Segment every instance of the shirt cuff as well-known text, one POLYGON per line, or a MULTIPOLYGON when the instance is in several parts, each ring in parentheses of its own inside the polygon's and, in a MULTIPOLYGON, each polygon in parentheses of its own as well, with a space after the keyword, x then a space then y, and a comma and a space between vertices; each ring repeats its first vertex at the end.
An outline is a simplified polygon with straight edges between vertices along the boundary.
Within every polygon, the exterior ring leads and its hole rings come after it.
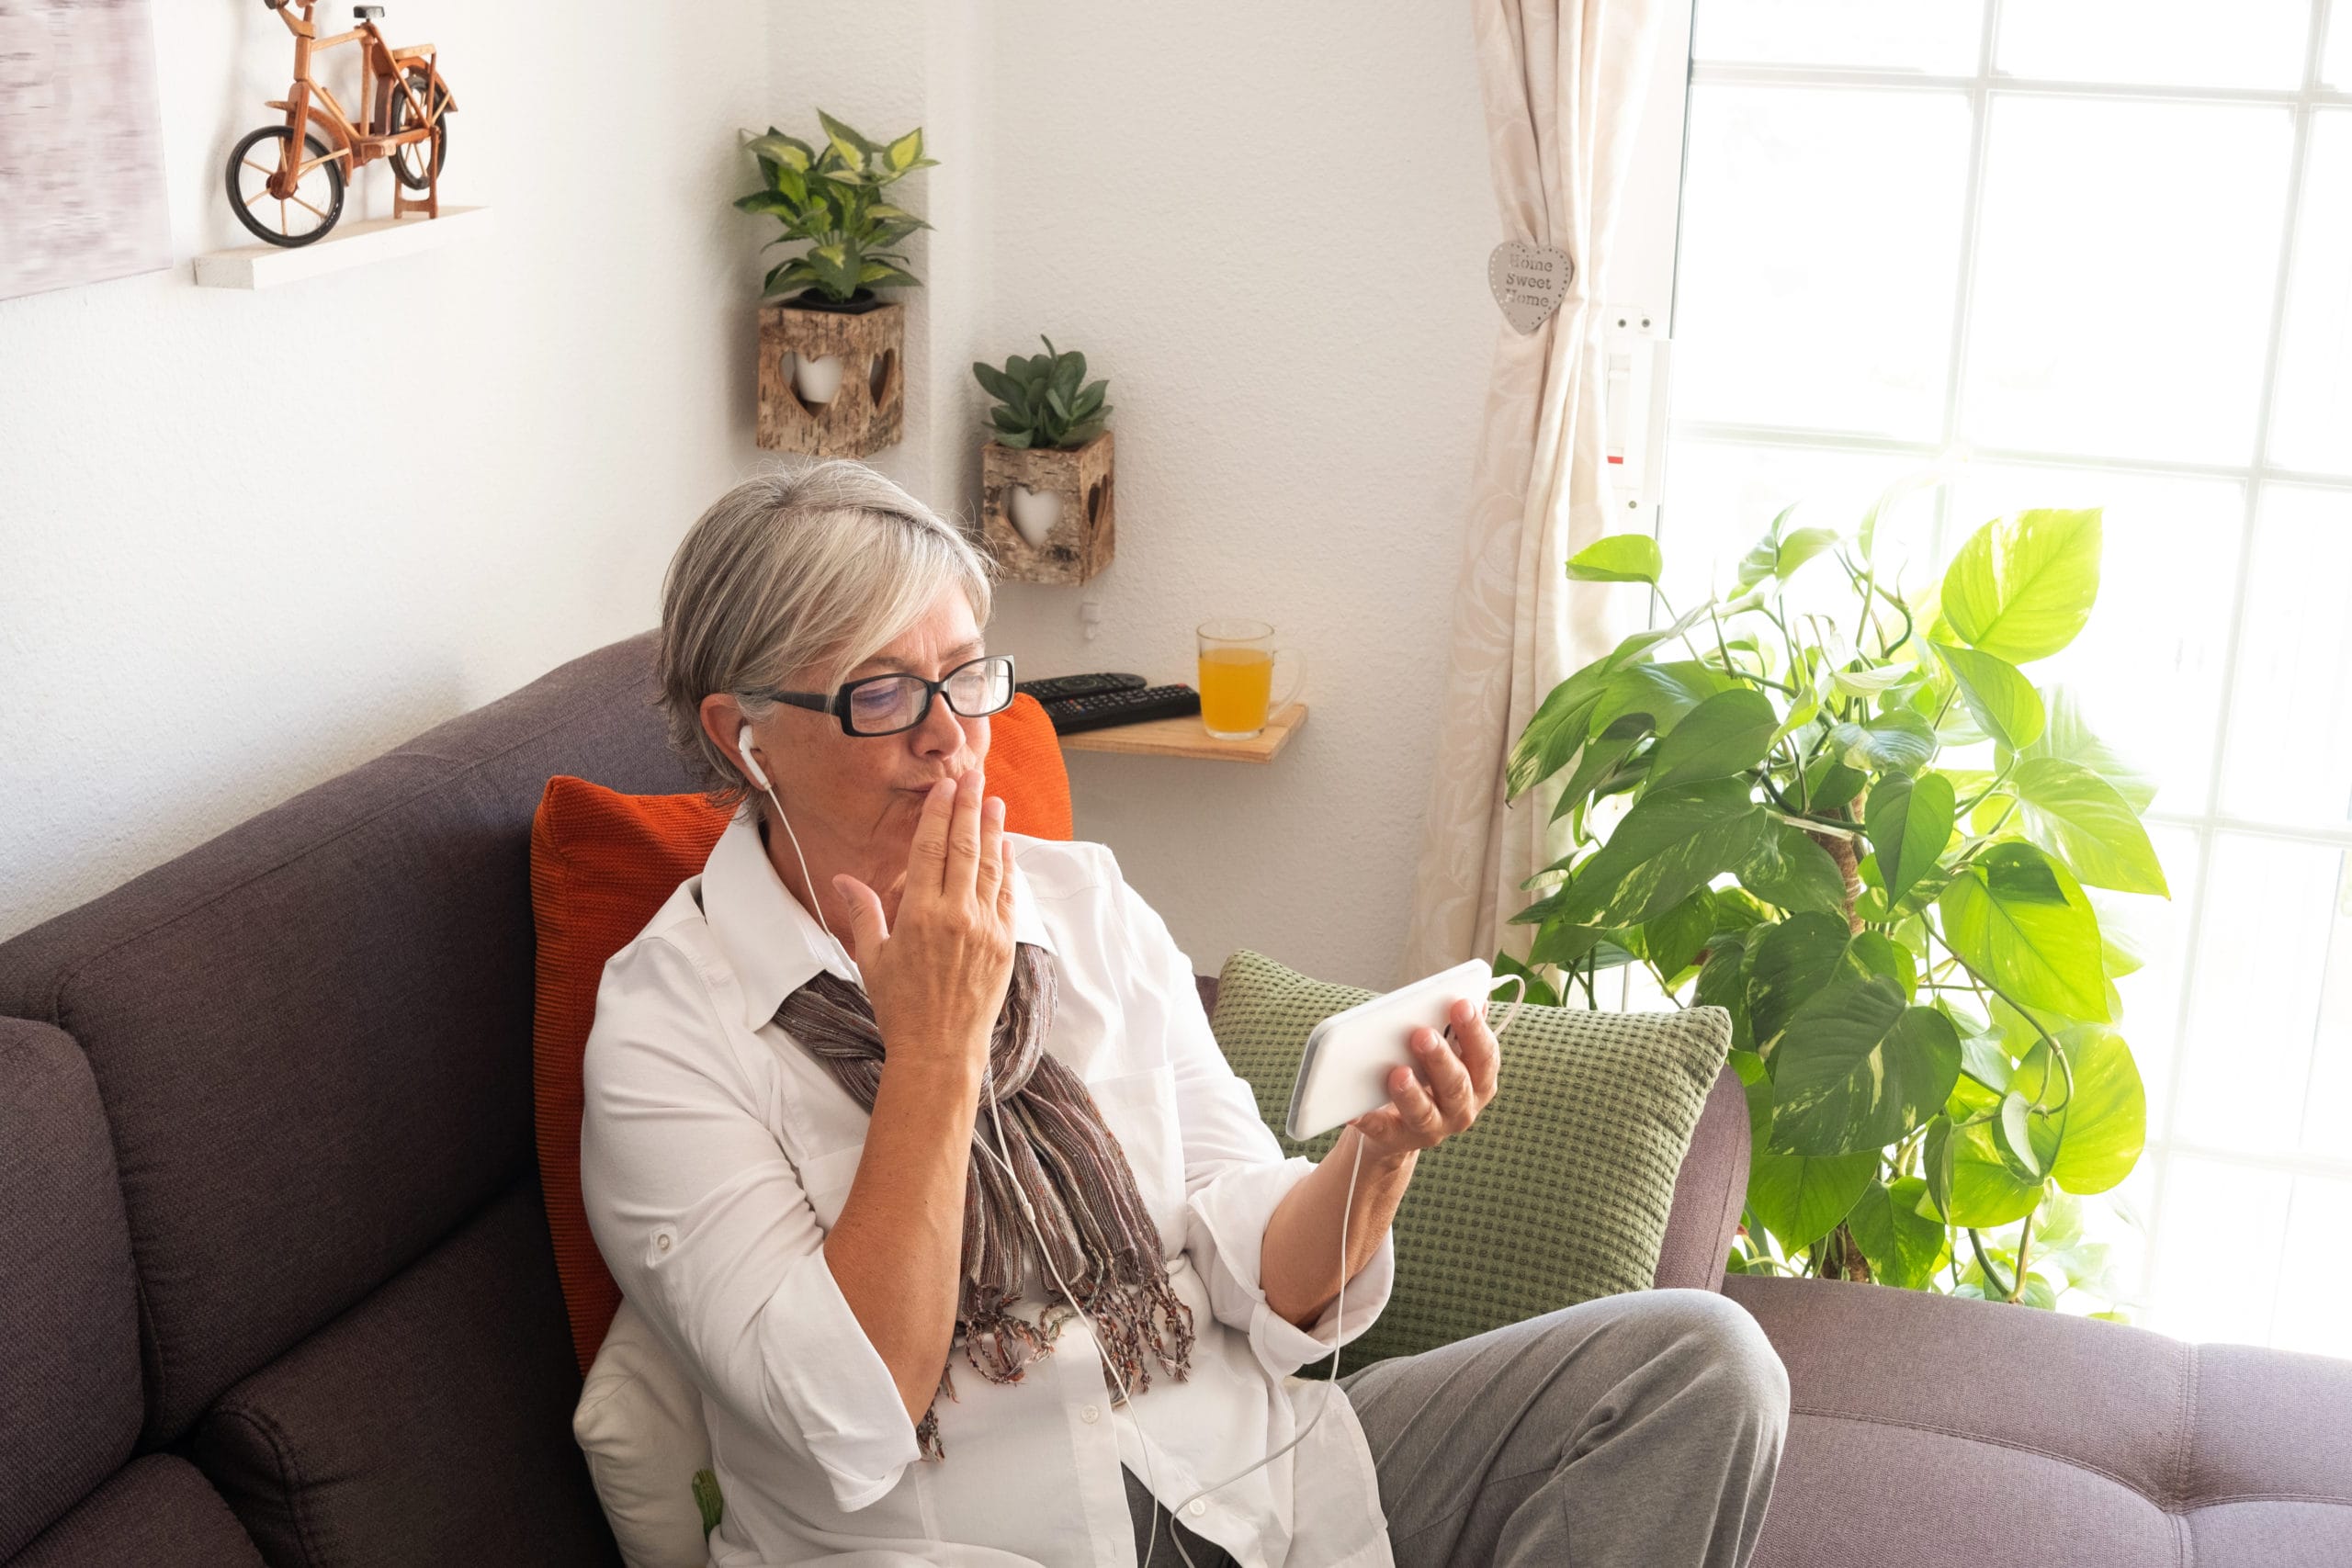
POLYGON ((1282 1161, 1237 1165, 1222 1171, 1187 1200, 1187 1244, 1206 1281, 1213 1315, 1246 1334, 1257 1359, 1276 1377, 1286 1377, 1360 1337, 1375 1321, 1390 1296, 1395 1272, 1394 1231, 1385 1233, 1374 1257, 1349 1280, 1310 1328, 1301 1329, 1267 1304, 1259 1270, 1266 1225, 1285 1195, 1315 1168, 1315 1162, 1296 1155, 1282 1161))
POLYGON ((920 1449, 895 1379, 842 1295, 820 1247, 790 1265, 761 1315, 759 1333, 771 1385, 790 1417, 784 1429, 797 1433, 843 1512, 854 1512, 875 1503, 896 1486, 906 1465, 920 1458, 920 1449))

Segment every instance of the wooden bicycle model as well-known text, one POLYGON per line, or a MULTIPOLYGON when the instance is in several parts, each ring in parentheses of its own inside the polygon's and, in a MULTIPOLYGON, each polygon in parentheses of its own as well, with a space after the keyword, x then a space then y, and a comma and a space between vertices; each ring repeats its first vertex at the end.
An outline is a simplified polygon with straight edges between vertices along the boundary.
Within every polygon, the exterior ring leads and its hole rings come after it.
POLYGON ((287 99, 269 101, 268 107, 285 111, 286 122, 255 129, 238 141, 227 160, 226 183, 232 208, 243 225, 266 243, 289 247, 311 243, 332 230, 340 217, 349 173, 377 158, 389 158, 395 176, 394 218, 416 212, 438 218, 437 180, 447 154, 447 115, 457 107, 437 69, 434 46, 391 47, 378 24, 382 6, 355 6, 356 28, 321 39, 311 16, 319 0, 264 0, 284 21, 295 39, 294 79, 287 99), (316 54, 353 41, 361 45, 363 124, 356 123, 312 70, 316 54))

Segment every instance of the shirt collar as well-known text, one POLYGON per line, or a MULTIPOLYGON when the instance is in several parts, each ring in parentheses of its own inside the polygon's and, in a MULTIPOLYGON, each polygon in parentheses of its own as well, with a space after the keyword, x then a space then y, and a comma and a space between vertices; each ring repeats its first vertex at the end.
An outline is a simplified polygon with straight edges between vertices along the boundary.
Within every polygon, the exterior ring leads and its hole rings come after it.
MULTIPOLYGON (((755 1030, 771 1021, 784 999, 821 970, 863 986, 853 957, 846 967, 821 924, 784 886, 762 842, 755 811, 747 801, 721 832, 701 874, 701 903, 705 919, 733 969, 743 997, 745 1027, 755 1030)), ((1055 953, 1033 893, 1016 855, 1012 865, 1013 937, 1055 953)), ((837 932, 843 948, 854 946, 849 931, 837 932)))

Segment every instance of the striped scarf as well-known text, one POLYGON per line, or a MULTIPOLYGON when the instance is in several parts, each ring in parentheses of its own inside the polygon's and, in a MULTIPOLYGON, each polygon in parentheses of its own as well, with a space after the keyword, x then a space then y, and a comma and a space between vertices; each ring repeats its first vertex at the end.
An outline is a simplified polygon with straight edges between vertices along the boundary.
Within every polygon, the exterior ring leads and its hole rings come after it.
MULTIPOLYGON (((1146 1346, 1178 1382, 1188 1375, 1193 1314, 1170 1284, 1159 1235, 1138 1191, 1128 1160, 1077 1073, 1044 1047, 1056 1003, 1057 973, 1051 953, 1037 944, 1019 942, 1004 1003, 993 1026, 966 1184, 960 1297, 956 1327, 968 1363, 992 1382, 1020 1382, 1027 1360, 1049 1352, 1069 1308, 1051 1305, 1033 1323, 1005 1310, 1023 1292, 1037 1250, 1016 1194, 994 1155, 994 1126, 988 1110, 992 1092, 1002 1120, 1008 1161, 1037 1220, 1054 1266, 1095 1325, 1104 1351, 1106 1388, 1112 1361, 1135 1393, 1149 1388, 1143 1353, 1146 1346)), ((886 1052, 866 995, 850 982, 821 970, 780 1004, 775 1019, 870 1114, 886 1052)), ((925 1457, 944 1458, 935 1422, 938 1393, 952 1398, 953 1346, 933 1401, 916 1429, 925 1457)))

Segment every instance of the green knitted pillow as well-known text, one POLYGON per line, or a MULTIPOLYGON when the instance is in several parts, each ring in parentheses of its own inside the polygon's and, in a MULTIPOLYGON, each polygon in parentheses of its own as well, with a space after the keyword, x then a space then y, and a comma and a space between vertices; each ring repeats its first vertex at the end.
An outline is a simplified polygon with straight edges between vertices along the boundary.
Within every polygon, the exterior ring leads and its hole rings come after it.
MULTIPOLYGON (((1705 1098, 1726 1057, 1731 1033, 1728 1013, 1716 1007, 1658 1014, 1611 1013, 1529 1004, 1502 1036, 1497 1094, 1470 1129, 1423 1153, 1394 1222, 1396 1270, 1392 1294, 1377 1322, 1341 1351, 1340 1371, 1422 1350, 1598 1296, 1644 1289, 1652 1285, 1676 1180, 1705 1098)), ((1282 1133, 1300 1052, 1314 1023, 1378 993, 1311 979, 1262 954, 1243 949, 1224 964, 1211 1026, 1229 1063, 1254 1089, 1261 1113, 1286 1154, 1322 1157, 1343 1128, 1296 1143, 1282 1133)))

